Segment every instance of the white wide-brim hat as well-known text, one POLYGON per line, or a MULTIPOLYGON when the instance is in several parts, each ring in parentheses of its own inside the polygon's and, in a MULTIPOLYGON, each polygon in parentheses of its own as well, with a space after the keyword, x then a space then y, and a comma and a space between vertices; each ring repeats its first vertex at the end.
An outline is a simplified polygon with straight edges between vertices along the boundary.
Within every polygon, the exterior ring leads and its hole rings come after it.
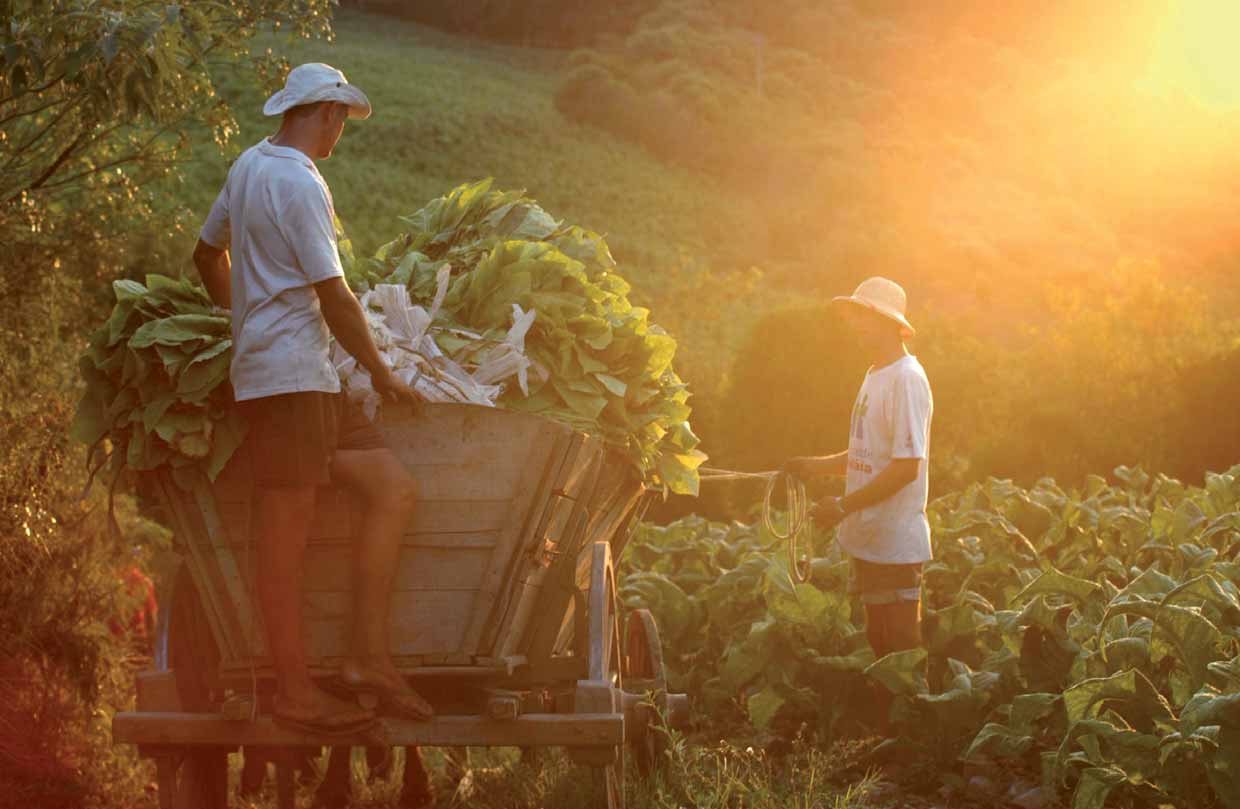
POLYGON ((902 336, 909 337, 915 336, 915 330, 905 317, 907 300, 905 292, 900 285, 888 279, 876 276, 861 282, 851 296, 838 296, 832 299, 834 303, 849 303, 871 310, 896 322, 902 327, 902 336))
POLYGON ((371 115, 372 107, 366 95, 357 87, 348 83, 342 71, 323 63, 306 63, 293 68, 288 75, 285 86, 269 98, 264 105, 263 113, 268 116, 280 115, 293 107, 324 101, 335 101, 348 105, 350 118, 365 119, 371 115))

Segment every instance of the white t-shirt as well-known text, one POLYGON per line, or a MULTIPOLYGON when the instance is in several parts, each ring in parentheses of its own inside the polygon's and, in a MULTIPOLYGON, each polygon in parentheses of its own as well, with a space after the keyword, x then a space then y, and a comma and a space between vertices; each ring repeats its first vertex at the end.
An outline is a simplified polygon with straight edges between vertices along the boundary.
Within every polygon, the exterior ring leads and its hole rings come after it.
POLYGON ((337 250, 332 201, 329 189, 310 158, 297 149, 275 145, 265 139, 244 152, 233 165, 200 233, 201 240, 217 248, 230 250, 233 357, 229 373, 237 401, 307 391, 338 392, 341 384, 329 357, 329 334, 313 284, 343 275, 337 250))
POLYGON ((920 458, 917 478, 887 499, 848 515, 841 523, 837 541, 847 553, 862 560, 884 564, 920 563, 932 559, 929 525, 926 514, 928 491, 928 459, 933 401, 927 376, 915 356, 905 356, 891 364, 868 371, 853 408, 848 453, 846 493, 856 492, 888 467, 894 458, 920 458))

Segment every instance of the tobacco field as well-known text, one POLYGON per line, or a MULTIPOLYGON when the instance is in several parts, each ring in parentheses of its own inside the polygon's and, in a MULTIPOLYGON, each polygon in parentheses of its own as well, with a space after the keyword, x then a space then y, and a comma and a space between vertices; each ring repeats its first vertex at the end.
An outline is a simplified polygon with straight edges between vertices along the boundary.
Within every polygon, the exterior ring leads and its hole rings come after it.
POLYGON ((700 715, 711 717, 710 733, 735 732, 769 744, 805 733, 823 741, 864 732, 872 681, 898 693, 892 713, 894 739, 883 752, 921 762, 939 783, 962 784, 970 768, 987 767, 1023 773, 1064 796, 1074 808, 1240 805, 1240 588, 1240 543, 1240 465, 1194 487, 1128 466, 1115 469, 1116 486, 1095 475, 1070 492, 1046 478, 1027 489, 993 478, 935 500, 929 510, 936 558, 924 569, 924 648, 873 659, 864 633, 861 606, 847 594, 848 564, 826 536, 816 536, 812 582, 794 585, 782 546, 755 524, 718 523, 691 516, 664 527, 644 525, 627 548, 621 594, 629 605, 652 608, 662 632, 671 689, 696 694, 700 715))

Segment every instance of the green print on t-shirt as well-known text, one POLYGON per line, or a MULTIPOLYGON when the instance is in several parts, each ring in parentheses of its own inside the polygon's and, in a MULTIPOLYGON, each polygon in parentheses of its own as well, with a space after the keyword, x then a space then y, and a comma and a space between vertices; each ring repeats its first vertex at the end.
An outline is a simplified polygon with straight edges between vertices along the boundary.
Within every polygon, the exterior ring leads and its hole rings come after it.
POLYGON ((864 431, 863 424, 868 408, 868 393, 866 393, 856 402, 852 415, 852 434, 859 440, 864 440, 864 431))

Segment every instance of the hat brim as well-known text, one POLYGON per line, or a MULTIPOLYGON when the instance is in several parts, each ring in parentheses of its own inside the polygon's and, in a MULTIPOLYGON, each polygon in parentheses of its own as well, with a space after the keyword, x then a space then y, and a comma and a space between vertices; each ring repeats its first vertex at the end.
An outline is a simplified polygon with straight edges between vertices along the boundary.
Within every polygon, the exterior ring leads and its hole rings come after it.
POLYGON ((369 117, 372 113, 372 106, 365 94, 356 86, 346 83, 327 85, 314 91, 301 95, 294 95, 285 88, 272 95, 263 105, 263 113, 267 116, 277 116, 296 106, 327 101, 334 101, 347 104, 349 118, 361 120, 369 117))
POLYGON ((866 300, 852 296, 837 296, 832 299, 833 304, 853 304, 883 316, 895 322, 901 326, 901 332, 903 337, 913 337, 916 333, 914 328, 905 317, 896 312, 881 308, 866 300))

